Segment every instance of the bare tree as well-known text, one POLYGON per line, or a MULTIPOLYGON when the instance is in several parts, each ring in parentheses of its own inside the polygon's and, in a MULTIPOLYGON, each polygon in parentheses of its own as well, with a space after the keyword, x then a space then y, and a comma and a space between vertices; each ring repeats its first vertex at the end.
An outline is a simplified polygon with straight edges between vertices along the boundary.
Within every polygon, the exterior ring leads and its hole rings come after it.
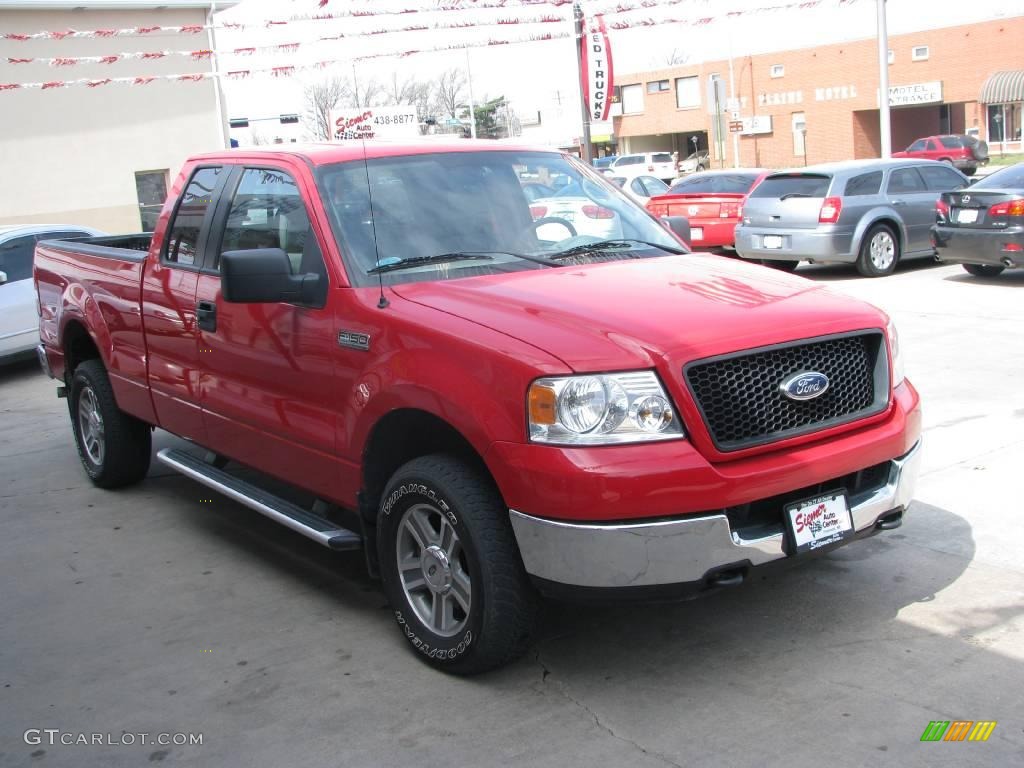
POLYGON ((378 105, 381 101, 387 97, 385 90, 379 82, 372 77, 362 81, 357 80, 355 86, 351 89, 351 93, 347 99, 347 106, 362 108, 378 105))
POLYGON ((351 85, 347 79, 335 75, 328 78, 307 84, 304 88, 305 112, 304 118, 308 126, 312 131, 317 139, 326 140, 332 136, 329 121, 330 110, 345 102, 351 101, 353 93, 351 85))
POLYGON ((690 56, 685 50, 678 48, 674 48, 662 57, 656 57, 652 60, 656 65, 669 66, 678 66, 686 64, 689 60, 690 56))
POLYGON ((432 87, 429 82, 421 81, 414 76, 401 79, 397 72, 392 72, 390 80, 384 88, 384 96, 388 105, 409 105, 418 106, 425 103, 429 103, 432 87))
POLYGON ((438 112, 448 117, 455 117, 458 110, 465 102, 464 91, 467 83, 465 73, 459 68, 453 68, 441 73, 435 88, 435 102, 438 112))

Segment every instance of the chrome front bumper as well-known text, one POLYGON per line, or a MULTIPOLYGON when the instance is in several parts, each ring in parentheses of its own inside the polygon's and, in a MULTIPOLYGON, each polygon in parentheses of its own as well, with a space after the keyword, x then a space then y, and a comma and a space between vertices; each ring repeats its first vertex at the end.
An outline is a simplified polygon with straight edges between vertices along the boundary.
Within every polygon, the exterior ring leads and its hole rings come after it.
MULTIPOLYGON (((786 557, 784 533, 780 532, 762 538, 745 539, 732 530, 725 514, 702 515, 673 520, 631 524, 577 524, 538 518, 510 509, 511 520, 526 571, 533 576, 553 583, 590 588, 618 588, 681 584, 701 581, 717 569, 737 564, 762 565, 786 557)), ((876 490, 849 497, 850 509, 856 532, 867 532, 887 513, 908 506, 912 499, 920 462, 921 446, 919 441, 907 454, 892 461, 887 482, 876 490)))

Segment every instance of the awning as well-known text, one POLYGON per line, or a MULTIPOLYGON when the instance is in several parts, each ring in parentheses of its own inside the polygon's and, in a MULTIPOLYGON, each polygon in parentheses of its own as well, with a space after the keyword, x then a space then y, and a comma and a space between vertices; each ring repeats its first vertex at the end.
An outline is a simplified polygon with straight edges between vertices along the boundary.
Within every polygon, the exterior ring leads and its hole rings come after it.
POLYGON ((985 104, 995 104, 1024 101, 1024 70, 996 72, 984 82, 978 102, 985 104))

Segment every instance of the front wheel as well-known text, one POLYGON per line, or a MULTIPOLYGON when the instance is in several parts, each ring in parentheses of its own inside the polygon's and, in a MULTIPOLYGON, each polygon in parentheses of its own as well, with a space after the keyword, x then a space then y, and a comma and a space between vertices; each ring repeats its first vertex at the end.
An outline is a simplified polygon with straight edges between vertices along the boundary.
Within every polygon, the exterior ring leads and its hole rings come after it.
POLYGON ((482 471, 460 459, 444 455, 432 455, 411 460, 397 471, 385 488, 378 518, 378 552, 383 585, 401 632, 422 659, 443 671, 466 676, 507 664, 528 649, 537 613, 538 599, 522 565, 506 507, 492 481, 482 471))
POLYGON ((72 377, 68 401, 75 440, 84 469, 93 483, 100 488, 112 489, 136 483, 145 477, 149 467, 151 452, 151 433, 148 425, 121 411, 118 407, 105 369, 99 360, 87 360, 76 367, 72 377))
POLYGON ((963 264, 963 269, 970 274, 977 277, 994 277, 999 275, 1006 269, 1002 266, 973 264, 963 264))
POLYGON ((885 225, 877 225, 870 229, 864 239, 856 262, 856 266, 861 275, 868 277, 879 277, 888 275, 893 273, 900 256, 900 250, 895 233, 885 225))

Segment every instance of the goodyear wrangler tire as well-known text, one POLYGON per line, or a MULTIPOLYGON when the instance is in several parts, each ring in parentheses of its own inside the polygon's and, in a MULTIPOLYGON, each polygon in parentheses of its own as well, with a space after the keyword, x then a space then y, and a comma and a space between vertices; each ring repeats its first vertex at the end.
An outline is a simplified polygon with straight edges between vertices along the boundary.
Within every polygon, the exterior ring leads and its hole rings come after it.
POLYGON ((143 479, 149 468, 151 453, 151 433, 148 425, 123 412, 118 407, 106 372, 100 360, 88 360, 77 366, 71 378, 68 402, 76 445, 84 468, 90 479, 99 488, 112 489, 133 484, 143 479))
POLYGON ((381 577, 400 630, 419 657, 443 671, 466 676, 507 664, 522 654, 529 646, 536 619, 538 598, 523 568, 508 515, 508 511, 492 481, 485 474, 460 459, 442 454, 416 458, 398 469, 383 493, 378 519, 378 549, 381 577))

